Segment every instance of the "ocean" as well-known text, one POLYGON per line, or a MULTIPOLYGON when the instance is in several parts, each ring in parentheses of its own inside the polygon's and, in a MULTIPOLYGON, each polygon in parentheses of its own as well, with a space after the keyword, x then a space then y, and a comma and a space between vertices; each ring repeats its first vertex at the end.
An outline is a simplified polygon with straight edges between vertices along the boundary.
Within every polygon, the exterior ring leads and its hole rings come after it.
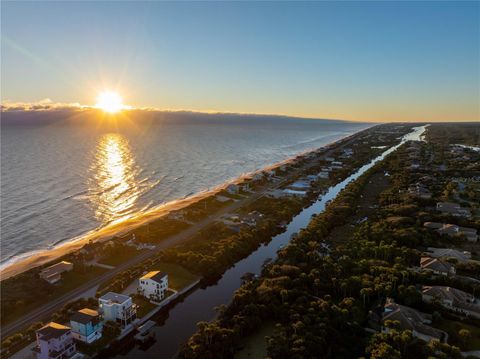
POLYGON ((107 118, 97 124, 58 120, 24 124, 1 121, 1 251, 0 262, 2 267, 37 252, 54 247, 112 223, 116 223, 169 202, 190 196, 288 158, 305 151, 317 148, 370 126, 372 124, 335 121, 262 116, 174 114, 162 113, 161 115, 149 114, 149 121, 138 121, 130 119, 112 121, 107 118))

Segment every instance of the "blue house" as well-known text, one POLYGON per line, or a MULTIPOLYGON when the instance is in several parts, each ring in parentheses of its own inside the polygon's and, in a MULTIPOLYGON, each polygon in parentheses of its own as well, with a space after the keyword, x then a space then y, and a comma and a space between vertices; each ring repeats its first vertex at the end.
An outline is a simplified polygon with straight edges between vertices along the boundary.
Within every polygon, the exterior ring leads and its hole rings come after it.
POLYGON ((70 324, 72 332, 73 337, 78 340, 87 343, 91 343, 98 339, 102 337, 103 323, 100 316, 98 312, 91 309, 85 308, 80 310, 73 315, 70 320, 70 324))

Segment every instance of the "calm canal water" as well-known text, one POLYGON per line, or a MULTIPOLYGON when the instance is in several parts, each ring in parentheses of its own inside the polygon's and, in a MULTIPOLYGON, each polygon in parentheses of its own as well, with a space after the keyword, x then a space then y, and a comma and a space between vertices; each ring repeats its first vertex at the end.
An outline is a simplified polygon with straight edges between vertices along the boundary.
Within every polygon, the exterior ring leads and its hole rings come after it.
POLYGON ((394 151, 402 144, 409 140, 420 140, 426 126, 417 127, 410 133, 404 136, 399 144, 390 148, 341 182, 329 188, 321 198, 294 217, 287 227, 285 232, 276 236, 266 245, 260 247, 248 257, 236 263, 234 267, 226 271, 222 278, 214 285, 195 291, 170 310, 169 314, 163 325, 154 328, 156 336, 156 342, 148 348, 142 350, 137 345, 125 354, 119 355, 115 358, 153 358, 157 359, 170 358, 176 354, 180 347, 196 330, 196 324, 200 321, 209 321, 215 318, 216 314, 214 308, 222 304, 228 304, 234 293, 242 284, 242 276, 247 272, 259 274, 265 261, 270 258, 275 258, 278 250, 290 242, 291 236, 307 226, 311 219, 312 215, 322 213, 328 202, 334 199, 347 184, 355 180, 381 160, 394 151))

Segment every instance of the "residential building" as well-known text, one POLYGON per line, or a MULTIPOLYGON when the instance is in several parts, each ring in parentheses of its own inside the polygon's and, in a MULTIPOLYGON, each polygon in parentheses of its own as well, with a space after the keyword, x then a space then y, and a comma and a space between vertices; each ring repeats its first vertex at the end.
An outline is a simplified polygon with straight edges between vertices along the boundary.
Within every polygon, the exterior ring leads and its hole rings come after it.
POLYGON ((54 359, 73 358, 77 357, 76 348, 70 327, 53 322, 51 322, 36 331, 36 343, 37 345, 33 350, 36 354, 37 359, 54 359))
POLYGON ((467 251, 460 251, 455 249, 447 248, 440 248, 428 247, 427 252, 430 257, 439 258, 451 258, 456 259, 459 263, 464 263, 468 262, 471 258, 471 253, 467 251))
POLYGON ((422 185, 417 183, 417 184, 410 186, 408 190, 409 195, 410 195, 417 198, 426 199, 430 199, 432 195, 430 191, 425 187, 422 185))
POLYGON ((238 194, 239 192, 239 186, 235 184, 230 184, 226 187, 226 191, 231 194, 238 194))
POLYGON ((451 275, 455 275, 455 267, 448 262, 440 261, 439 259, 430 257, 421 257, 420 264, 421 269, 430 271, 438 275, 444 275, 446 276, 451 275))
POLYGON ((116 293, 112 292, 108 292, 97 300, 99 300, 99 311, 105 321, 113 321, 119 323, 123 326, 130 324, 136 317, 136 312, 137 306, 133 303, 132 298, 126 295, 116 293))
POLYGON ((474 296, 463 291, 451 287, 443 286, 424 286, 422 289, 422 300, 429 303, 436 302, 443 306, 456 312, 461 313, 467 316, 472 316, 476 318, 480 318, 480 303, 474 296))
POLYGON ((165 296, 166 291, 168 288, 168 274, 158 271, 152 271, 142 276, 139 280, 139 284, 138 291, 145 297, 150 300, 157 302, 161 301, 165 296))
POLYGON ((399 329, 406 330, 410 330, 413 336, 421 339, 427 342, 434 339, 438 340, 445 343, 449 335, 443 331, 432 327, 426 324, 431 324, 432 320, 432 316, 428 314, 420 312, 412 308, 395 303, 392 298, 387 298, 382 319, 382 331, 387 332, 390 330, 385 325, 385 321, 398 321, 399 329))
POLYGON ((40 277, 51 284, 53 284, 59 281, 62 277, 62 273, 73 270, 73 264, 69 262, 65 261, 60 261, 62 262, 57 263, 46 268, 40 271, 40 277))
POLYGON ((465 237, 466 240, 470 242, 477 242, 478 238, 477 230, 475 228, 465 227, 461 227, 453 224, 449 224, 434 222, 425 222, 423 227, 436 230, 439 234, 443 235, 447 235, 451 237, 456 237, 461 236, 465 237))
POLYGON ((76 312, 70 319, 70 324, 72 332, 73 338, 86 343, 91 343, 101 338, 102 337, 103 323, 100 314, 96 310, 85 308, 76 312))
POLYGON ((438 211, 442 212, 444 214, 453 215, 451 216, 460 217, 470 217, 471 213, 469 209, 467 208, 461 207, 459 204, 450 202, 438 202, 436 207, 438 211))

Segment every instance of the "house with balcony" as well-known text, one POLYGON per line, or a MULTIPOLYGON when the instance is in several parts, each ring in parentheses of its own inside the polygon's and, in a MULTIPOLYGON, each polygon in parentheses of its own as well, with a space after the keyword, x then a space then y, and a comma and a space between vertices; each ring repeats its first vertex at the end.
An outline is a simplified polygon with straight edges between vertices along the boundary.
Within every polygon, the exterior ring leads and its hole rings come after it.
POLYGON ((402 330, 410 330, 413 336, 428 342, 431 340, 438 340, 441 342, 446 342, 448 336, 446 332, 427 325, 432 323, 432 316, 421 312, 409 307, 397 304, 391 298, 387 298, 382 317, 382 332, 387 332, 391 329, 385 325, 387 321, 397 322, 397 326, 402 330))
POLYGON ((133 303, 132 298, 126 295, 116 293, 112 292, 109 292, 104 295, 98 299, 99 303, 99 312, 102 316, 105 321, 112 321, 118 323, 123 327, 125 327, 136 319, 136 315, 137 305, 133 303))
POLYGON ((480 302, 472 295, 458 289, 446 286, 423 286, 422 291, 422 301, 429 303, 437 303, 444 307, 461 314, 474 317, 480 319, 480 302))
POLYGON ((54 322, 51 322, 36 331, 36 345, 33 349, 37 359, 53 359, 76 358, 80 358, 83 356, 76 352, 76 346, 72 334, 71 328, 54 322))
POLYGON ((448 262, 439 260, 438 258, 426 257, 421 257, 420 266, 423 271, 429 271, 433 273, 438 275, 451 276, 455 275, 456 271, 454 266, 448 262))
POLYGON ((139 281, 138 292, 148 299, 155 302, 159 302, 163 299, 168 288, 168 274, 158 271, 151 271, 140 278, 139 281))
POLYGON ((438 211, 444 214, 451 215, 457 217, 465 217, 467 218, 471 216, 471 211, 467 208, 461 207, 458 203, 448 202, 438 202, 436 206, 437 211, 438 211))
POLYGON ((102 336, 103 324, 102 319, 100 315, 97 311, 88 308, 84 308, 76 312, 70 319, 70 324, 72 332, 74 339, 87 343, 91 343, 101 338, 102 336))
POLYGON ((446 235, 450 237, 464 237, 467 241, 472 242, 477 242, 478 238, 477 229, 468 227, 463 227, 453 224, 449 224, 434 222, 425 222, 423 226, 430 229, 434 229, 437 232, 442 235, 446 235))

